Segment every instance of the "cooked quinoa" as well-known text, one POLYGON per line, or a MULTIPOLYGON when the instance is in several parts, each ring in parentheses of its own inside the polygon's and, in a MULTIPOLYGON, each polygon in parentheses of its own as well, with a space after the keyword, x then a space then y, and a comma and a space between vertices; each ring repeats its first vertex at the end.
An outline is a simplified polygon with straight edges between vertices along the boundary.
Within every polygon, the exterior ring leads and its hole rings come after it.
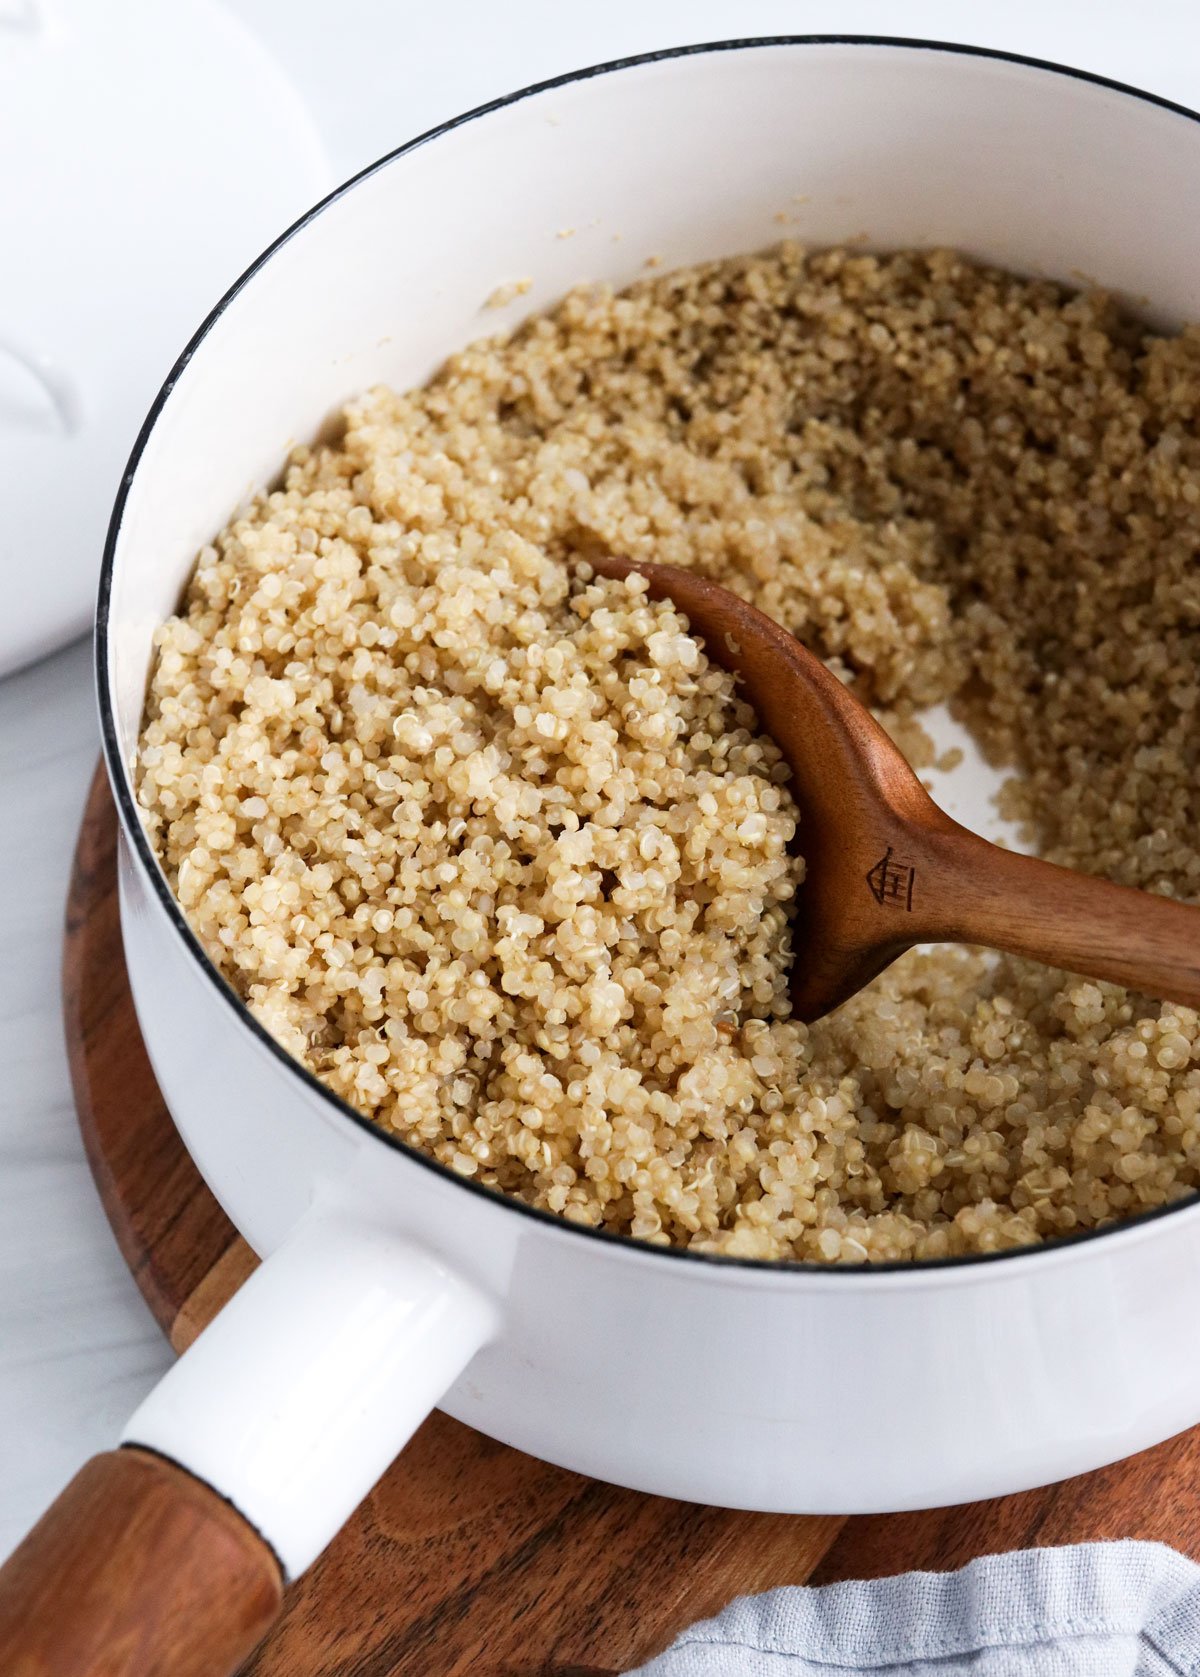
POLYGON ((1011 777, 1002 802, 1053 859, 1180 898, 1200 898, 1200 432, 1200 332, 1155 337, 1106 299, 976 266, 952 253, 849 254, 782 249, 651 278, 622 294, 582 289, 511 336, 467 348, 419 392, 373 391, 349 405, 337 444, 293 452, 284 480, 202 552, 182 609, 160 632, 137 774, 145 823, 181 902, 209 954, 273 1035, 353 1106, 460 1173, 578 1221, 652 1241, 757 1257, 865 1261, 989 1251, 1067 1234, 1178 1198, 1200 1186, 1200 1016, 1021 961, 950 948, 911 953, 828 1019, 807 1028, 788 1018, 789 904, 803 877, 803 830, 776 751, 678 613, 629 585, 594 580, 586 561, 600 550, 697 568, 755 601, 822 655, 873 706, 919 767, 933 760, 920 711, 946 700, 1011 777))

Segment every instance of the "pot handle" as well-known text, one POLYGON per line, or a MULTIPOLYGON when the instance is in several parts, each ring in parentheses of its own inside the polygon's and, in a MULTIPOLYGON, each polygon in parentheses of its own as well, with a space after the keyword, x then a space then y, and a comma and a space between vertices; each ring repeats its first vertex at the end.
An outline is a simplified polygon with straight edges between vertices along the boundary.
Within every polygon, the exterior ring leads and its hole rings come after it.
POLYGON ((0 1669, 16 1677, 84 1677, 84 1673, 172 1673, 172 1677, 222 1677, 237 1670, 279 1614, 283 1586, 280 1565, 260 1535, 214 1491, 172 1463, 135 1448, 124 1448, 94 1457, 80 1471, 0 1571, 0 1669))
POLYGON ((338 1208, 316 1207, 255 1272, 149 1395, 127 1424, 120 1449, 89 1461, 0 1571, 0 1673, 17 1677, 226 1677, 242 1663, 278 1614, 283 1588, 307 1567, 371 1489, 439 1398, 497 1329, 494 1301, 432 1255, 344 1200, 338 1208))

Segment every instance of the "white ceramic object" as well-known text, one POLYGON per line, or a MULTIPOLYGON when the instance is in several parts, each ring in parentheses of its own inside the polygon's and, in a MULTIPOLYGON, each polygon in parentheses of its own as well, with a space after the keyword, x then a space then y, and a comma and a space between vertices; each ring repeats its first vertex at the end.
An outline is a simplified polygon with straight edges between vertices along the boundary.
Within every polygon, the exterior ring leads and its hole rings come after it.
POLYGON ((91 619, 107 515, 137 429, 167 365, 195 320, 279 226, 301 211, 330 181, 321 145, 303 102, 257 38, 210 0, 11 0, 0 14, 0 245, 0 584, 0 676, 86 631, 91 619))
POLYGON ((665 55, 564 79, 454 123, 365 172, 275 245, 202 327, 155 405, 116 506, 99 613, 98 661, 106 750, 123 821, 121 924, 140 1021, 161 1087, 206 1181, 266 1264, 130 1421, 125 1437, 165 1452, 208 1479, 266 1534, 293 1575, 308 1563, 434 1402, 484 1432, 572 1469, 665 1495, 766 1510, 866 1512, 994 1496, 1085 1470, 1150 1444, 1200 1419, 1200 1348, 1185 1330, 1200 1287, 1200 1207, 1194 1201, 1105 1233, 998 1257, 868 1270, 770 1266, 652 1249, 577 1228, 465 1182, 361 1121, 271 1043, 209 966, 183 922, 135 816, 129 779, 155 625, 172 609, 197 549, 347 395, 379 379, 411 386, 466 340, 548 303, 579 278, 630 281, 652 254, 668 266, 773 243, 787 213, 790 233, 817 244, 863 237, 880 246, 945 243, 1026 272, 1099 278, 1168 325, 1200 316, 1200 119, 1132 92, 1036 64, 957 50, 846 41, 754 44, 665 55), (494 286, 528 276, 533 289, 502 314, 479 312, 494 286))

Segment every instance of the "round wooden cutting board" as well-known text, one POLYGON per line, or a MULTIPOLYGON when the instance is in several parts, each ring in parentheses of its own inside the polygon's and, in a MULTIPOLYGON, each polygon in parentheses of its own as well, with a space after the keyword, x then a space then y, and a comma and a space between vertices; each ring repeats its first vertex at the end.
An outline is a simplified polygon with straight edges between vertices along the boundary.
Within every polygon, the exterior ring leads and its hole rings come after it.
MULTIPOLYGON (((284 1616, 245 1669, 256 1677, 546 1677, 549 1673, 626 1671, 661 1650, 684 1626, 718 1611, 736 1595, 783 1585, 963 1564, 978 1554, 1031 1545, 1130 1536, 1157 1539, 1200 1554, 1200 1428, 1126 1462, 1060 1485, 986 1503, 916 1514, 854 1519, 754 1515, 680 1503, 619 1490, 541 1463, 435 1413, 314 1567, 289 1592, 284 1616)), ((116 890, 116 817, 102 770, 97 772, 84 813, 68 905, 64 965, 65 1024, 81 1132, 101 1197, 126 1262, 171 1343, 181 1351, 249 1274, 256 1261, 203 1183, 172 1124, 142 1045, 124 966, 116 890)), ((880 1425, 886 1425, 886 1376, 881 1370, 880 1425)))

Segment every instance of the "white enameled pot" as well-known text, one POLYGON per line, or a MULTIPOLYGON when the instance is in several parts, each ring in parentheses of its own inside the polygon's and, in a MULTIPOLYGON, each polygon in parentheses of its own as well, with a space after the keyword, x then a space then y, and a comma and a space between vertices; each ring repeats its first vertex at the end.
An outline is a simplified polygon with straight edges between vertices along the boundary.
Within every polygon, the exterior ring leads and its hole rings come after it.
POLYGON ((190 1151, 229 1216, 266 1263, 131 1419, 124 1438, 170 1457, 216 1488, 265 1535, 293 1577, 309 1564, 435 1403, 483 1432, 564 1466, 653 1493, 762 1510, 864 1513, 998 1495, 1078 1472, 1144 1447, 1200 1419, 1200 1347, 1183 1328, 1200 1297, 1200 1207, 1191 1202, 1102 1234, 1000 1257, 865 1270, 770 1266, 663 1251, 581 1230, 463 1181, 360 1120, 269 1040, 210 966, 185 926, 136 818, 130 778, 155 628, 174 608, 198 549, 347 396, 377 382, 420 383, 453 348, 551 302, 578 279, 630 282, 653 256, 669 266, 773 244, 784 232, 811 244, 948 245, 1026 273, 1099 280, 1164 325, 1200 318, 1200 119, 1149 97, 1066 70, 996 55, 920 43, 824 39, 741 43, 669 53, 583 72, 486 107, 396 152, 333 195, 277 242, 212 313, 175 368, 138 441, 114 514, 99 613, 98 662, 106 750, 122 818, 121 916, 137 1011, 158 1079, 190 1151), (496 287, 528 278, 532 288, 497 312, 481 312, 496 287))

